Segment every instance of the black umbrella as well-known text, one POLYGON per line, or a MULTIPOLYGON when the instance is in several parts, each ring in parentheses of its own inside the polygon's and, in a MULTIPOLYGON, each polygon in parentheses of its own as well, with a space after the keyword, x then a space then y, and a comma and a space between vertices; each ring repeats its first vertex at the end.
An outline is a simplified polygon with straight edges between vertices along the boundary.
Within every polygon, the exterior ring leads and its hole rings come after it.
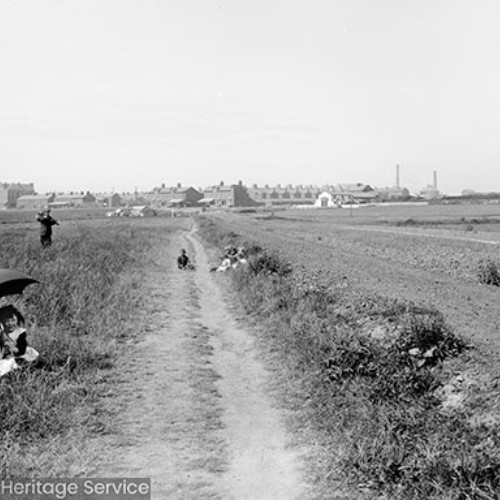
POLYGON ((0 269, 0 297, 15 294, 21 294, 27 285, 40 282, 18 271, 9 269, 0 269))

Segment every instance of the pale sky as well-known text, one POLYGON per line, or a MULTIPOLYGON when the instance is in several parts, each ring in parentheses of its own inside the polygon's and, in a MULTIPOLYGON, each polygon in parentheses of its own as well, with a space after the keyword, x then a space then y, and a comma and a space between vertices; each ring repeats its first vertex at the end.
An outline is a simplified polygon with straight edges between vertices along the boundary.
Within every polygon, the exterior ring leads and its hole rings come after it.
POLYGON ((38 192, 71 190, 118 191, 147 190, 162 183, 204 186, 224 180, 228 184, 241 180, 246 184, 365 182, 378 187, 395 184, 395 164, 400 164, 401 184, 415 193, 431 182, 434 169, 438 172, 438 187, 447 194, 457 193, 465 188, 500 191, 500 2, 496 0, 0 0, 0 182, 34 182, 38 192))

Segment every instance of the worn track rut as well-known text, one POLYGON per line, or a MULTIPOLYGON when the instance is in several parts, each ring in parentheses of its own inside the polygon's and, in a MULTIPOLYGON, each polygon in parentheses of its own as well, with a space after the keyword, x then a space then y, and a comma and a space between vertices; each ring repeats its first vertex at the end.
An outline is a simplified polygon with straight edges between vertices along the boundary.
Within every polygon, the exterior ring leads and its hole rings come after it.
POLYGON ((273 403, 268 391, 269 374, 261 362, 252 336, 234 317, 214 274, 210 274, 207 253, 198 238, 192 233, 174 234, 164 249, 158 249, 155 259, 156 267, 148 271, 149 300, 142 319, 147 331, 143 339, 133 347, 133 354, 116 370, 121 389, 115 399, 123 401, 115 425, 116 433, 108 439, 110 451, 99 466, 98 475, 112 477, 152 477, 153 499, 222 499, 289 500, 305 498, 301 475, 301 459, 296 451, 287 446, 288 441, 281 412, 273 403), (178 271, 174 261, 181 246, 196 259, 196 271, 178 271))

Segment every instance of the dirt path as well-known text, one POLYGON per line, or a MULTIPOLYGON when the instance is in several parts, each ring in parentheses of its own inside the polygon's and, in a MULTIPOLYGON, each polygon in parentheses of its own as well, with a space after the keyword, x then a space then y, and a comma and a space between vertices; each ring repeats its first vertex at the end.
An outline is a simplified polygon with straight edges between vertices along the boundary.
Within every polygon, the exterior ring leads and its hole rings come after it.
POLYGON ((229 456, 229 468, 223 479, 228 498, 242 499, 263 499, 290 500, 298 497, 298 457, 285 447, 286 439, 285 432, 278 410, 273 408, 266 393, 267 374, 260 362, 256 359, 256 350, 252 337, 238 325, 233 317, 219 288, 210 275, 202 271, 209 268, 206 254, 200 242, 190 234, 189 238, 194 247, 198 262, 198 271, 195 276, 198 288, 203 291, 201 301, 201 318, 203 323, 212 332, 211 343, 215 352, 214 367, 222 377, 217 385, 221 395, 224 412, 222 417, 225 425, 229 456))
POLYGON ((116 434, 108 439, 111 452, 98 471, 100 477, 152 477, 153 499, 227 499, 290 500, 301 498, 300 463, 297 453, 286 447, 287 440, 280 411, 273 406, 266 389, 269 375, 258 359, 252 337, 237 323, 226 303, 214 275, 209 273, 208 259, 203 246, 193 234, 176 234, 166 247, 158 251, 155 257, 157 267, 150 272, 148 278, 151 299, 148 303, 143 322, 147 327, 145 338, 135 346, 133 356, 117 374, 122 388, 118 397, 126 396, 116 426, 116 434), (197 263, 197 271, 178 271, 174 263, 180 247, 186 247, 197 263))

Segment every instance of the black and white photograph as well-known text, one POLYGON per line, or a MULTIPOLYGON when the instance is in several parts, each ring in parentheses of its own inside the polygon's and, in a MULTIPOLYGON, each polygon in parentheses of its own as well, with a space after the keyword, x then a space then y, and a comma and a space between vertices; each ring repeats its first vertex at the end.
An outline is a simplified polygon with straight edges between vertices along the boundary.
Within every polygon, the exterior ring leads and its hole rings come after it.
POLYGON ((500 496, 500 87, 500 2, 491 0, 0 0, 0 500, 498 500, 500 496))

